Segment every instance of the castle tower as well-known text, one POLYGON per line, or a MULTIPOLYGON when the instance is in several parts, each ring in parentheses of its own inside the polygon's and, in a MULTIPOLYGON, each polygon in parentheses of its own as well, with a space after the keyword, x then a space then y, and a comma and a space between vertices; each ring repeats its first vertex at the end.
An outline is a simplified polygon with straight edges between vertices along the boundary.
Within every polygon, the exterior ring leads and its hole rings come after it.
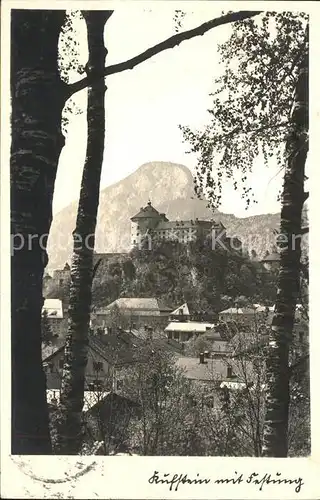
POLYGON ((145 207, 141 207, 140 211, 136 215, 131 218, 131 243, 132 247, 139 246, 144 238, 151 238, 152 232, 157 226, 159 222, 168 220, 164 214, 159 213, 152 205, 150 200, 145 207))

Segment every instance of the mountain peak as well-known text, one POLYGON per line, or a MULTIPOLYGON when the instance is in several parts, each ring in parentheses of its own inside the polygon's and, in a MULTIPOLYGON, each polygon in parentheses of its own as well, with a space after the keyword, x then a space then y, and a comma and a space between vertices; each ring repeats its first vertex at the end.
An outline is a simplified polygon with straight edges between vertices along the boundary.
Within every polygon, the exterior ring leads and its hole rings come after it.
POLYGON ((161 170, 169 171, 171 169, 181 170, 184 174, 190 178, 192 178, 192 174, 189 168, 184 165, 172 162, 160 161, 151 161, 153 162, 148 162, 141 165, 132 175, 139 174, 143 173, 141 174, 155 173, 157 176, 161 170))

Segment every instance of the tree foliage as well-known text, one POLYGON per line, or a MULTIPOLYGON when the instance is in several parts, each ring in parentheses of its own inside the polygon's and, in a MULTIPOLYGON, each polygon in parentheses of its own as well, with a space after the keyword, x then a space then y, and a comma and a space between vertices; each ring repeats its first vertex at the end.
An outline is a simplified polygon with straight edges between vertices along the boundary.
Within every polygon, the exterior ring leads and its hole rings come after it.
POLYGON ((169 306, 178 306, 185 302, 196 312, 217 312, 229 304, 234 305, 236 299, 240 296, 245 296, 250 303, 262 301, 272 305, 275 297, 275 283, 276 275, 265 271, 261 265, 253 262, 245 256, 219 249, 212 250, 210 246, 197 242, 186 244, 175 242, 159 242, 150 250, 133 249, 130 254, 130 262, 111 262, 101 266, 96 275, 93 286, 93 301, 95 306, 99 307, 112 302, 120 296, 127 297, 155 297, 167 302, 169 306), (125 270, 130 268, 130 272, 125 270))
POLYGON ((242 197, 248 207, 251 201, 256 202, 252 187, 248 185, 247 176, 253 170, 255 160, 264 159, 266 167, 272 158, 276 158, 280 170, 285 165, 284 145, 290 126, 290 116, 299 63, 307 48, 306 29, 307 15, 303 13, 283 12, 267 12, 262 16, 234 23, 232 35, 227 42, 219 46, 220 59, 225 68, 223 74, 215 79, 211 105, 209 110, 210 120, 204 129, 195 131, 186 126, 181 127, 184 139, 190 146, 191 152, 198 154, 195 184, 195 188, 198 195, 207 197, 213 208, 220 205, 224 179, 233 179, 235 189, 242 188, 242 197))
POLYGON ((50 344, 54 338, 52 330, 49 319, 48 318, 48 314, 46 310, 44 310, 42 314, 41 320, 41 324, 42 342, 46 345, 50 344))
MULTIPOLYGON (((87 48, 85 44, 80 43, 81 26, 85 29, 85 22, 81 11, 66 11, 65 21, 62 27, 59 39, 59 51, 58 66, 60 73, 61 79, 68 84, 77 79, 85 73, 85 64, 87 60, 87 48)), ((68 127, 72 116, 82 114, 83 110, 79 104, 79 100, 76 96, 68 99, 62 113, 62 130, 65 136, 67 135, 68 127)))

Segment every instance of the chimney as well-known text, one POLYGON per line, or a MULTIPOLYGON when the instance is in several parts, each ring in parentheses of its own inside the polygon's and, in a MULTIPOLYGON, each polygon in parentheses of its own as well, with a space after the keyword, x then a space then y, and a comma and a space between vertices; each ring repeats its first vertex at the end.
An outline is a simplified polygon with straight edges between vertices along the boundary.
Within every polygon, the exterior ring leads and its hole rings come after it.
POLYGON ((205 363, 204 358, 204 356, 205 358, 204 353, 201 352, 199 356, 199 360, 200 364, 204 364, 205 363))

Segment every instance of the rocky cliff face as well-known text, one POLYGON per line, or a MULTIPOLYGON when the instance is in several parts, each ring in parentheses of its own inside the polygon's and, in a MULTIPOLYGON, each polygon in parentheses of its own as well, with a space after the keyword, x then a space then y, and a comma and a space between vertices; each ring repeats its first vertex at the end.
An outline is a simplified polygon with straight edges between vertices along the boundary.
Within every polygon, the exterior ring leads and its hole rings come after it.
MULTIPOLYGON (((120 252, 130 250, 130 218, 150 199, 154 207, 161 212, 165 212, 170 220, 186 220, 196 218, 221 221, 226 227, 228 235, 237 236, 250 248, 254 248, 259 256, 263 255, 267 248, 271 248, 273 241, 272 232, 279 224, 279 214, 269 214, 244 218, 238 218, 232 214, 214 213, 207 208, 205 201, 196 199, 193 188, 193 180, 191 172, 183 165, 165 162, 152 162, 143 165, 132 174, 119 182, 104 189, 100 194, 100 199, 96 238, 96 252, 120 252)), ((49 258, 48 268, 51 270, 62 266, 70 259, 72 252, 72 232, 75 227, 77 204, 73 202, 54 217, 48 244, 49 258)))

